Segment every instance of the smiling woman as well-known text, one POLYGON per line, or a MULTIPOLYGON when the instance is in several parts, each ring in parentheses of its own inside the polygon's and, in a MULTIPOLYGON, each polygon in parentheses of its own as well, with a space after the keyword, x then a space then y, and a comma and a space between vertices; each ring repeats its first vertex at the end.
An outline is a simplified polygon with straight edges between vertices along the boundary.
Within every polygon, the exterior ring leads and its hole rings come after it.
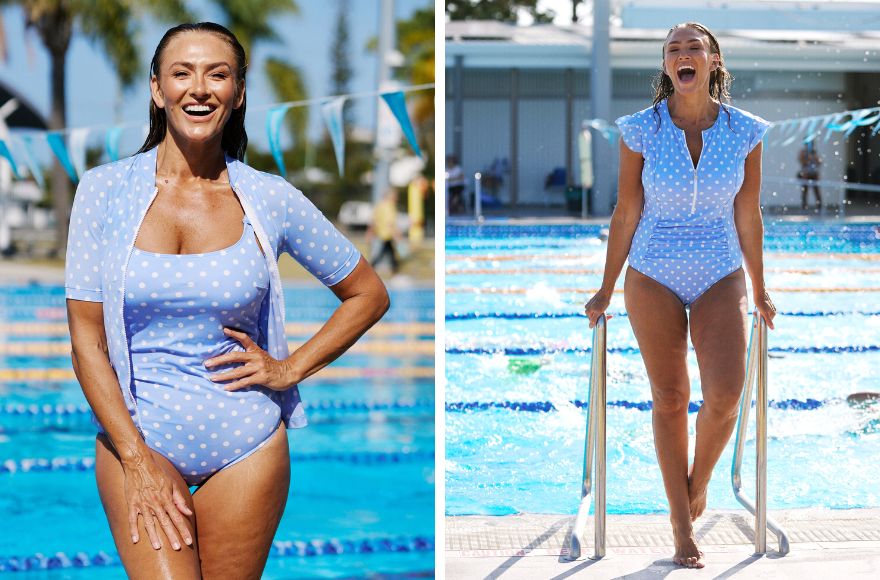
POLYGON ((66 292, 74 370, 101 430, 96 439, 96 475, 100 495, 120 557, 131 578, 259 578, 288 496, 290 460, 285 429, 307 425, 296 384, 336 359, 382 316, 390 304, 383 284, 355 249, 298 190, 283 179, 256 171, 241 163, 248 143, 244 127, 246 57, 233 33, 215 23, 183 24, 168 31, 159 43, 151 64, 150 133, 136 156, 86 172, 78 188, 72 214, 66 266, 66 292), (277 262, 280 253, 287 252, 335 293, 343 303, 311 339, 290 355, 285 337, 283 292, 277 262))

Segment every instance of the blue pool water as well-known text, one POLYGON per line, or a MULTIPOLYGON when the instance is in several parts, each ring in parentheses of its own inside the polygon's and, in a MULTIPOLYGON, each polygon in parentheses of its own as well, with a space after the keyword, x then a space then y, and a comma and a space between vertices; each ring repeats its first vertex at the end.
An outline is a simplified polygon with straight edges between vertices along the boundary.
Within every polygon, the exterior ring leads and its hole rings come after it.
MULTIPOLYGON (((381 324, 360 341, 365 350, 352 352, 300 386, 311 424, 308 428, 288 432, 292 461, 291 493, 275 540, 281 543, 270 558, 263 578, 433 577, 434 561, 434 437, 433 324, 434 288, 392 290, 392 308, 381 324), (299 556, 297 550, 315 550, 296 542, 312 542, 323 555, 299 556), (344 553, 330 554, 327 545, 333 539, 344 553), (339 371, 353 371, 354 378, 331 376, 339 371)), ((70 374, 70 357, 48 349, 67 342, 63 289, 55 286, 0 286, 0 374, 0 419, 0 508, 5 532, 0 533, 0 564, 11 556, 20 560, 38 553, 49 557, 61 551, 70 558, 83 551, 92 558, 104 551, 112 560, 115 550, 98 497, 90 462, 94 455, 94 431, 77 381, 63 374, 53 378, 29 379, 8 373, 54 369, 70 374), (49 471, 31 467, 29 459, 67 459, 86 468, 49 471)), ((312 325, 326 319, 338 301, 327 289, 290 287, 285 289, 288 324, 312 325)), ((122 568, 116 565, 19 574, 15 577, 66 578, 123 578, 122 568)), ((307 329, 288 336, 295 343, 307 339, 307 329)))
MULTIPOLYGON (((586 411, 579 405, 586 397, 591 335, 582 313, 583 304, 600 284, 606 249, 602 225, 517 226, 449 226, 446 239, 446 514, 576 513, 580 491, 586 411)), ((774 403, 769 413, 769 509, 821 506, 832 508, 880 507, 880 461, 880 409, 855 409, 844 402, 846 395, 863 390, 880 391, 880 244, 874 223, 768 223, 765 245, 765 278, 780 313, 770 334, 769 397, 774 403)), ((608 327, 607 502, 609 513, 660 513, 668 510, 654 451, 647 377, 618 291, 611 302, 608 327)), ((717 466, 709 492, 709 508, 739 509, 731 490, 732 442, 717 466)), ((747 490, 754 481, 754 433, 749 429, 742 477, 747 490)), ((698 368, 692 351, 688 360, 692 402, 701 400, 698 368)), ((692 447, 696 414, 689 414, 692 447)))

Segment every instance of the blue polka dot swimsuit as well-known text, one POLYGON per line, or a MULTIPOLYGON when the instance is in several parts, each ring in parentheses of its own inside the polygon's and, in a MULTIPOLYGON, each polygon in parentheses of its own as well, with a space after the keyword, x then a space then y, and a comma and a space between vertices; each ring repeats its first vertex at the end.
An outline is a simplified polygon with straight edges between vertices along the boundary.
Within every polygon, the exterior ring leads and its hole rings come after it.
POLYGON ((662 100, 658 105, 616 120, 626 147, 644 157, 642 177, 644 203, 641 219, 633 238, 628 259, 631 268, 654 279, 672 291, 686 306, 690 305, 715 283, 741 267, 742 255, 734 222, 733 206, 735 197, 743 183, 745 159, 762 138, 770 124, 765 120, 729 105, 722 106, 713 126, 702 132, 703 144, 701 155, 695 168, 687 147, 684 131, 673 125, 666 101, 662 100))
POLYGON ((216 472, 243 459, 263 446, 278 427, 281 414, 278 393, 264 387, 252 387, 234 392, 225 392, 223 383, 212 382, 208 376, 236 367, 239 363, 214 367, 209 372, 203 362, 209 358, 244 349, 240 342, 224 334, 223 327, 229 327, 245 332, 257 343, 261 317, 269 283, 268 269, 249 221, 245 216, 242 235, 238 242, 226 249, 198 254, 158 254, 134 248, 127 274, 125 304, 125 323, 130 342, 133 390, 143 435, 148 446, 166 457, 177 469, 189 485, 199 485, 216 472))

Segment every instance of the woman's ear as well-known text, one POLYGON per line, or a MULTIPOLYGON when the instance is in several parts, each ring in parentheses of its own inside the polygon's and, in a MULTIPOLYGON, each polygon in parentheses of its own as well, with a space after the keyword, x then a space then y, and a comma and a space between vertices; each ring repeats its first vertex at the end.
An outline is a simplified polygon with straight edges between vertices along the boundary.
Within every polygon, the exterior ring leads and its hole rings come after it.
POLYGON ((239 109, 242 105, 244 101, 245 96, 245 92, 246 88, 243 80, 239 82, 240 86, 236 100, 234 104, 234 109, 239 109))
POLYGON ((152 75, 150 80, 150 84, 151 96, 152 100, 156 107, 160 109, 164 109, 164 95, 161 90, 158 83, 158 79, 156 75, 152 75))

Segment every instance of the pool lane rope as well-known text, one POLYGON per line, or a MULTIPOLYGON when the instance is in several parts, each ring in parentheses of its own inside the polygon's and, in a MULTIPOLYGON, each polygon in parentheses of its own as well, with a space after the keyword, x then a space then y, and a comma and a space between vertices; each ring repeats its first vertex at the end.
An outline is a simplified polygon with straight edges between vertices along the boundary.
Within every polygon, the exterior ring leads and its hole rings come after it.
MULTIPOLYGON (((269 554, 269 558, 331 556, 354 554, 423 553, 435 551, 435 541, 433 536, 410 536, 346 539, 283 540, 273 541, 269 554)), ((0 572, 13 572, 60 569, 121 566, 121 561, 118 554, 100 551, 92 555, 82 551, 71 555, 61 552, 48 556, 41 553, 26 556, 0 557, 0 572)))
MULTIPOLYGON (((465 354, 488 355, 526 356, 558 354, 590 354, 592 350, 588 347, 553 346, 555 347, 449 347, 444 351, 448 354, 459 355, 465 354)), ((880 352, 880 345, 842 345, 840 346, 803 347, 772 347, 768 349, 768 353, 785 354, 834 354, 880 352)), ((636 347, 609 347, 606 352, 616 354, 637 354, 641 351, 636 347)))
MULTIPOLYGON (((546 413, 559 411, 558 402, 544 401, 489 401, 483 402, 474 401, 470 402, 454 402, 446 403, 445 408, 446 412, 458 412, 481 411, 492 409, 505 409, 513 411, 546 413)), ((774 401, 769 401, 770 408, 782 410, 814 410, 832 404, 846 402, 842 399, 818 400, 809 398, 804 400, 790 399, 774 401)), ((607 407, 614 407, 644 411, 651 411, 653 406, 652 401, 635 401, 620 400, 606 402, 607 407)), ((702 400, 688 402, 688 413, 694 413, 698 412, 703 402, 702 400)), ((588 401, 572 400, 568 402, 579 409, 588 407, 588 401)), ((752 402, 753 408, 756 403, 752 402)))
MULTIPOLYGON (((519 320, 542 319, 581 318, 585 318, 585 314, 581 312, 539 312, 535 313, 497 312, 455 312, 446 314, 445 319, 449 321, 488 319, 502 319, 519 320)), ((880 316, 880 311, 821 311, 803 312, 793 311, 791 312, 777 312, 777 316, 804 317, 828 317, 852 315, 873 317, 880 316)), ((627 312, 619 312, 607 313, 613 317, 628 317, 627 312)))
MULTIPOLYGON (((301 463, 324 462, 369 465, 381 465, 428 462, 433 462, 435 455, 433 451, 411 450, 413 451, 383 452, 319 453, 306 454, 302 453, 290 453, 291 463, 301 463)), ((90 471, 94 469, 95 459, 91 457, 69 458, 58 457, 54 458, 40 458, 8 459, 0 462, 0 474, 43 472, 57 472, 90 471)))

